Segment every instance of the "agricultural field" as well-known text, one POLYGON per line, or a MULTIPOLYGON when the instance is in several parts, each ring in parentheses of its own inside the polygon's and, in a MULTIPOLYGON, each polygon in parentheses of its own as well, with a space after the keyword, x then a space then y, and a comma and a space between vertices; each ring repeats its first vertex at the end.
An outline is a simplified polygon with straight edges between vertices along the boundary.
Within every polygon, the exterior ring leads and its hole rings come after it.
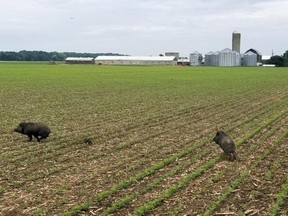
POLYGON ((288 215, 288 70, 284 68, 238 67, 112 66, 16 63, 0 63, 0 215, 179 215, 288 215), (28 137, 12 131, 21 121, 44 122, 53 130, 49 138, 38 143, 34 140, 27 143, 28 137), (238 158, 235 162, 230 162, 219 147, 212 140, 218 128, 225 130, 235 141, 238 158), (85 143, 88 139, 93 143, 85 143))

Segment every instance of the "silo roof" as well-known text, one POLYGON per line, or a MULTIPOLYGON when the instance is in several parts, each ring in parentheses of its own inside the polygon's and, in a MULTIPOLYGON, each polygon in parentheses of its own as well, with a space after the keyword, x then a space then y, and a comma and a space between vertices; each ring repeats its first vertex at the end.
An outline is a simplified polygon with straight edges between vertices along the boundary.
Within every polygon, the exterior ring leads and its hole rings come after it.
POLYGON ((255 52, 249 51, 244 54, 245 55, 258 55, 254 53, 255 52))
POLYGON ((223 49, 221 52, 220 50, 221 53, 226 52, 232 52, 232 50, 228 48, 223 49))
POLYGON ((258 50, 250 48, 250 49, 245 52, 245 54, 250 51, 258 55, 262 55, 258 50))
POLYGON ((211 51, 206 54, 204 55, 212 55, 214 52, 211 51))
POLYGON ((202 54, 197 51, 196 51, 191 54, 197 55, 202 54))

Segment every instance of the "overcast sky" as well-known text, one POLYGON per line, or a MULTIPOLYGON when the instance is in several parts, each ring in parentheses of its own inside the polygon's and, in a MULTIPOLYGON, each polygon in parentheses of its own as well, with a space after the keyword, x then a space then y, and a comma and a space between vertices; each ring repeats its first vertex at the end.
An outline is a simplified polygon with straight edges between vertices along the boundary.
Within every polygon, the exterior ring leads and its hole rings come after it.
POLYGON ((236 31, 241 33, 241 54, 250 48, 258 49, 263 55, 271 55, 273 49, 275 54, 282 55, 288 48, 288 0, 152 0, 15 0, 0 0, 0 51, 38 50, 63 52, 65 51, 98 53, 103 52, 109 52, 136 55, 158 55, 170 51, 180 52, 180 56, 188 56, 192 52, 197 51, 203 54, 214 51, 232 47, 232 32, 236 31))

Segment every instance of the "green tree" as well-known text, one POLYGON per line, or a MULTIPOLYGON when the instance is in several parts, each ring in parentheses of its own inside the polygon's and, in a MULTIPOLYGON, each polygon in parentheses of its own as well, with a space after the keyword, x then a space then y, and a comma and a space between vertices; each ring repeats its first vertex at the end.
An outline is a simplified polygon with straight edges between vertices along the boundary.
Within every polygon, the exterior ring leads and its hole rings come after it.
POLYGON ((284 67, 288 67, 288 49, 283 55, 283 65, 284 67))
POLYGON ((273 64, 277 67, 281 67, 283 66, 284 58, 280 56, 276 55, 274 56, 273 56, 270 58, 271 59, 266 62, 269 64, 273 64))

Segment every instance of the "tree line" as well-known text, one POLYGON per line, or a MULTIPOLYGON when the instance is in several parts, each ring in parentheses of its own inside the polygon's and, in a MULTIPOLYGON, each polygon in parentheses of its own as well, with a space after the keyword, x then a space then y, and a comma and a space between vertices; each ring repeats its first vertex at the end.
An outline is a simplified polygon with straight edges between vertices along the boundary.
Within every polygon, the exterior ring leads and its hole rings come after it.
POLYGON ((68 57, 94 57, 94 58, 100 55, 110 55, 119 56, 122 54, 108 53, 87 53, 67 52, 57 52, 33 51, 29 51, 23 50, 18 52, 10 51, 0 51, 0 61, 63 61, 68 57))
MULTIPOLYGON (((95 58, 100 55, 107 55, 120 56, 123 54, 111 53, 88 53, 66 52, 57 52, 33 51, 29 51, 23 50, 18 52, 10 51, 0 51, 0 61, 63 61, 68 57, 91 57, 95 58)), ((288 49, 284 54, 280 56, 278 55, 272 56, 267 62, 267 64, 275 64, 275 66, 280 67, 288 67, 288 49)))
POLYGON ((273 64, 278 67, 288 67, 288 49, 282 56, 276 55, 271 57, 267 62, 269 64, 273 64))

